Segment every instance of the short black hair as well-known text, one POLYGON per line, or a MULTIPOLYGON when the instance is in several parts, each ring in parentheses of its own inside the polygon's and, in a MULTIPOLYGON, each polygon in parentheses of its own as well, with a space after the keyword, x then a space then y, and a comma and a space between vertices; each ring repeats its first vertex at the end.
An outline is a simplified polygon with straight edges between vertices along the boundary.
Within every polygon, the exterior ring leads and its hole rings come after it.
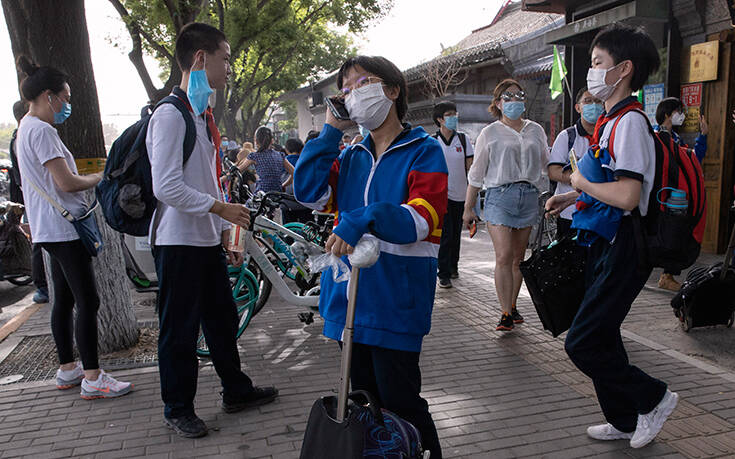
POLYGON ((47 90, 51 90, 52 93, 57 94, 64 90, 64 85, 68 83, 68 79, 67 75, 54 67, 46 66, 39 66, 34 63, 26 56, 21 55, 16 59, 16 64, 19 70, 27 76, 20 83, 21 94, 26 101, 31 101, 35 99, 42 93, 47 90))
POLYGON ((28 104, 21 100, 14 102, 13 109, 13 113, 15 118, 17 122, 20 122, 23 117, 24 117, 28 110, 28 104))
POLYGON ((665 120, 667 116, 671 116, 673 112, 678 110, 684 112, 685 107, 681 100, 675 97, 670 97, 662 100, 658 105, 656 109, 656 118, 657 124, 661 125, 665 120))
POLYGON ((579 104, 584 95, 588 90, 589 89, 585 86, 584 86, 577 92, 575 100, 575 104, 579 104))
POLYGON ((222 42, 227 42, 226 37, 224 33, 212 26, 204 23, 193 22, 184 26, 179 33, 176 40, 175 51, 176 60, 179 66, 182 71, 188 71, 193 64, 194 54, 199 50, 203 50, 210 54, 216 52, 222 42))
POLYGON ((448 101, 442 101, 433 106, 433 110, 432 119, 435 125, 439 127, 441 125, 438 121, 439 118, 443 118, 445 113, 449 111, 458 111, 455 103, 448 101))
POLYGON ((340 90, 343 86, 343 80, 346 73, 352 67, 358 66, 382 79, 386 85, 399 88, 399 93, 395 103, 399 120, 402 120, 407 111, 408 107, 407 87, 405 77, 395 64, 381 56, 365 56, 361 55, 350 58, 343 64, 339 70, 337 78, 337 86, 340 90))
POLYGON ((300 139, 294 138, 289 138, 285 144, 285 148, 288 153, 295 154, 300 154, 302 150, 304 145, 300 139))
POLYGON ((306 140, 305 138, 304 144, 308 143, 309 141, 318 137, 319 137, 320 133, 320 131, 314 130, 310 130, 307 135, 306 140))
POLYGON ((595 37, 589 49, 590 55, 595 47, 608 51, 616 65, 625 60, 630 60, 633 64, 633 74, 630 85, 633 92, 641 89, 650 75, 660 67, 660 57, 655 44, 644 28, 615 23, 602 29, 595 37))

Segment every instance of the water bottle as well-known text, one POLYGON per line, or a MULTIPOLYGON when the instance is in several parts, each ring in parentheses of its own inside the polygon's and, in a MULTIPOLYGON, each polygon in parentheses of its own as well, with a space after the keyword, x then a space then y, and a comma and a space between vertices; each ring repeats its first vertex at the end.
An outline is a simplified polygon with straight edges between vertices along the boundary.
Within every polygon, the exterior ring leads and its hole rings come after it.
POLYGON ((678 215, 687 215, 688 203, 685 191, 678 189, 667 187, 660 190, 659 193, 665 190, 670 190, 670 195, 666 202, 661 202, 666 208, 668 213, 678 215))

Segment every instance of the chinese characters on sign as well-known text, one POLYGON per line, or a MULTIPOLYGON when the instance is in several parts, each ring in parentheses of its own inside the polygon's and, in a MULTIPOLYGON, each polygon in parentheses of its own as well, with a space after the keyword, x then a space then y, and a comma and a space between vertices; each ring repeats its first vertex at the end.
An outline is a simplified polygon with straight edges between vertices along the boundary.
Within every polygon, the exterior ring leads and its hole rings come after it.
POLYGON ((657 125, 656 118, 656 109, 659 103, 663 100, 665 89, 663 82, 659 84, 649 85, 644 86, 643 90, 644 98, 644 110, 653 126, 657 125))
POLYGON ((690 56, 689 73, 687 82, 696 82, 716 80, 718 73, 718 63, 719 41, 710 41, 691 46, 690 56))

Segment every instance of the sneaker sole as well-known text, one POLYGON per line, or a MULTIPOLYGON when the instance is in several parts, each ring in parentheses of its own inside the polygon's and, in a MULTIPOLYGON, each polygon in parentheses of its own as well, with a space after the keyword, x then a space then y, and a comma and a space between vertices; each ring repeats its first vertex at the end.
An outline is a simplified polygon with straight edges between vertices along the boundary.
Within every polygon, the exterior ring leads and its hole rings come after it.
POLYGON ((260 406, 265 404, 273 402, 278 396, 278 394, 275 394, 271 397, 261 399, 248 403, 244 405, 232 406, 228 407, 223 404, 222 406, 223 412, 230 414, 239 412, 249 408, 260 406))
POLYGON ((513 320, 514 324, 523 324, 524 322, 524 320, 522 319, 518 320, 514 320, 514 322, 513 320))
POLYGON ((83 377, 77 381, 61 381, 61 382, 57 380, 56 385, 57 389, 61 390, 65 390, 73 388, 80 385, 82 381, 83 377))
POLYGON ((673 412, 678 404, 679 397, 677 393, 672 393, 674 400, 673 404, 662 413, 662 417, 665 418, 661 424, 661 428, 649 439, 643 443, 634 445, 632 441, 630 446, 636 449, 641 448, 653 441, 660 432, 664 424, 668 418, 673 412))
POLYGON ((112 394, 100 392, 85 392, 83 389, 80 395, 82 399, 89 400, 99 399, 106 398, 115 398, 123 396, 129 393, 133 390, 133 383, 126 390, 116 393, 112 394))
POLYGON ((185 432, 169 422, 165 417, 164 419, 164 425, 171 429, 178 435, 185 438, 200 438, 206 436, 208 433, 208 428, 201 432, 191 433, 185 432))
POLYGON ((497 326, 496 329, 496 331, 512 331, 513 329, 513 327, 501 326, 497 326))

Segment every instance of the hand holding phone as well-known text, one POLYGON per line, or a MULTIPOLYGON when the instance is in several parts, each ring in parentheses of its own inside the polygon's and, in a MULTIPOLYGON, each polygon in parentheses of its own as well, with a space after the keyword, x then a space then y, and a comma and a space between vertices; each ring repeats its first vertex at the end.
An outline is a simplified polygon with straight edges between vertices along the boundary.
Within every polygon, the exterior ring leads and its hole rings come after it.
POLYGON ((572 148, 569 153, 569 159, 572 171, 572 172, 576 172, 578 167, 577 164, 577 159, 576 154, 574 148, 572 148))
POLYGON ((472 238, 476 235, 477 231, 477 223, 478 222, 474 221, 471 226, 469 230, 469 234, 470 238, 472 238))
POLYGON ((336 119, 341 120, 350 120, 350 117, 342 98, 338 96, 333 96, 326 99, 326 104, 332 114, 336 119))

